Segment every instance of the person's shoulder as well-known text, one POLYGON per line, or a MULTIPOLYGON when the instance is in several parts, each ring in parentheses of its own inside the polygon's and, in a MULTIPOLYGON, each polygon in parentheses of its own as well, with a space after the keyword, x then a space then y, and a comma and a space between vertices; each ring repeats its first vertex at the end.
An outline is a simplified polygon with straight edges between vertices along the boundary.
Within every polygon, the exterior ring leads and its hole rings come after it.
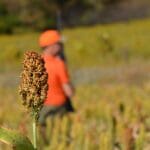
POLYGON ((60 65, 64 64, 64 61, 58 57, 54 60, 60 65))
POLYGON ((42 54, 41 56, 45 62, 49 61, 49 56, 45 55, 42 54))

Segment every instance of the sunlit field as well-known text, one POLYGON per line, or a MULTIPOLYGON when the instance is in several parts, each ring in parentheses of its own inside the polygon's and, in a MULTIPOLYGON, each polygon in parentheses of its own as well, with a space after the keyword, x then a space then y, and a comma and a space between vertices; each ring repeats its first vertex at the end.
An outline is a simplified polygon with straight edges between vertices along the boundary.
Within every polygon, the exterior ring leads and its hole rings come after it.
MULTIPOLYGON (((146 20, 134 21, 131 22, 105 25, 99 25, 91 27, 82 27, 71 29, 66 29, 63 31, 67 58, 72 80, 76 88, 76 94, 72 100, 76 111, 69 118, 65 117, 61 121, 56 117, 55 126, 53 130, 49 127, 51 126, 49 118, 47 121, 48 125, 47 134, 49 141, 48 145, 43 144, 39 134, 38 137, 39 150, 150 150, 150 66, 150 43, 149 45, 150 37, 150 20, 146 20)), ((31 119, 29 115, 24 109, 21 103, 21 99, 18 94, 19 76, 21 69, 21 64, 23 53, 27 50, 34 50, 39 52, 38 43, 38 39, 39 33, 19 33, 16 35, 1 35, 0 38, 1 43, 0 64, 0 125, 11 129, 18 130, 32 139, 32 129, 31 119)), ((0 142, 0 150, 9 150, 10 147, 0 142)))
MULTIPOLYGON (((90 67, 104 65, 109 65, 117 63, 127 63, 136 59, 137 60, 141 59, 148 60, 150 56, 150 44, 149 46, 150 36, 149 32, 150 20, 148 19, 146 20, 134 21, 115 23, 117 24, 99 25, 88 27, 81 27, 70 29, 65 29, 63 32, 63 40, 65 44, 66 53, 68 58, 70 69, 78 69, 82 67, 90 67)), ((29 50, 34 50, 39 51, 40 49, 38 46, 38 39, 39 33, 32 33, 28 31, 24 33, 19 33, 15 35, 1 35, 0 38, 1 43, 0 64, 6 68, 2 67, 1 66, 1 70, 6 70, 7 68, 11 68, 17 64, 20 66, 20 61, 23 55, 24 51, 29 50), (10 65, 11 62, 11 67, 10 65)))

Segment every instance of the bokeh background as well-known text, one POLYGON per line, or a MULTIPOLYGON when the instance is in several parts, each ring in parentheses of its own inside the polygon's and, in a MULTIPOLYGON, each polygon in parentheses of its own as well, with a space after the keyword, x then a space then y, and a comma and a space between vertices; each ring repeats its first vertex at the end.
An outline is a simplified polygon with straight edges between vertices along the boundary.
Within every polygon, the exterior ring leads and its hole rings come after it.
MULTIPOLYGON (((67 137, 66 133, 69 127, 67 117, 61 123, 61 128, 59 131, 57 124, 53 132, 48 129, 47 133, 51 142, 50 145, 41 145, 41 150, 51 150, 55 149, 70 150, 130 150, 150 150, 150 43, 150 0, 55 0, 0 0, 0 126, 18 130, 31 138, 32 134, 31 127, 31 119, 22 106, 21 99, 18 94, 18 89, 22 65, 23 55, 25 51, 30 50, 41 52, 38 43, 38 39, 41 32, 46 29, 55 28, 60 29, 64 40, 65 51, 68 65, 72 80, 76 88, 76 94, 73 99, 73 103, 77 112, 73 114, 70 133, 72 138, 69 145, 66 144, 67 137)), ((4 150, 11 149, 7 145, 0 143, 0 149, 4 150)), ((40 141, 40 137, 37 139, 40 141)))

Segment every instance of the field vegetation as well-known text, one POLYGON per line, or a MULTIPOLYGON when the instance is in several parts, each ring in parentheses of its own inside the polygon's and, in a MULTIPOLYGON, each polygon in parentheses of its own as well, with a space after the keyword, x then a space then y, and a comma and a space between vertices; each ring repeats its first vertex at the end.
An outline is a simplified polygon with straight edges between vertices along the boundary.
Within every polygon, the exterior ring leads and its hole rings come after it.
MULTIPOLYGON (((65 116, 61 122, 56 117, 55 128, 51 130, 50 120, 47 121, 49 125, 47 133, 50 144, 45 146, 41 141, 40 136, 38 136, 39 145, 41 150, 97 150, 149 150, 150 144, 150 88, 150 67, 149 69, 150 47, 149 43, 150 39, 150 32, 149 28, 150 24, 150 19, 142 20, 128 22, 122 22, 115 24, 103 25, 99 25, 84 28, 80 27, 72 29, 67 29, 63 30, 66 53, 72 79, 76 87, 76 94, 73 101, 76 111, 71 117, 71 121, 65 116), (70 135, 68 137, 68 130, 70 131, 70 135)), ((38 39, 39 33, 31 33, 27 32, 27 33, 8 36, 9 35, 1 35, 0 38, 1 43, 0 64, 0 126, 18 130, 22 133, 26 135, 31 139, 32 135, 31 130, 31 119, 22 106, 21 99, 18 94, 19 75, 21 70, 21 62, 23 57, 23 53, 27 50, 34 50, 40 52, 38 45, 38 39)), ((11 148, 4 144, 0 143, 0 149, 4 150, 8 150, 11 148)))

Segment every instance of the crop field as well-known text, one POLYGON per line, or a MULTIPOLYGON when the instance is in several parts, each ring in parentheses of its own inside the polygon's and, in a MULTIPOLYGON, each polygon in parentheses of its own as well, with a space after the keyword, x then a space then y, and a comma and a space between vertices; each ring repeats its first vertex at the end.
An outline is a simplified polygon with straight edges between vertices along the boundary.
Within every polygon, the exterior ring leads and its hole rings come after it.
MULTIPOLYGON (((72 100, 76 111, 69 116, 65 116, 62 120, 56 117, 55 120, 55 125, 53 129, 51 129, 51 119, 46 120, 48 121, 47 136, 49 140, 49 145, 44 145, 39 134, 38 137, 38 142, 39 150, 150 150, 150 60, 149 62, 150 56, 150 20, 146 19, 124 23, 111 24, 107 25, 98 25, 91 27, 82 27, 71 29, 66 29, 63 31, 67 58, 72 80, 76 88, 76 93, 72 100)), ((24 108, 21 103, 21 99, 18 93, 19 79, 21 68, 21 62, 23 57, 23 53, 27 50, 32 50, 39 51, 37 40, 40 33, 19 33, 15 35, 1 35, 0 38, 1 43, 0 64, 0 126, 19 131, 30 138, 32 141, 32 127, 31 118, 24 108)), ((10 146, 0 142, 0 150, 11 150, 10 146)))

